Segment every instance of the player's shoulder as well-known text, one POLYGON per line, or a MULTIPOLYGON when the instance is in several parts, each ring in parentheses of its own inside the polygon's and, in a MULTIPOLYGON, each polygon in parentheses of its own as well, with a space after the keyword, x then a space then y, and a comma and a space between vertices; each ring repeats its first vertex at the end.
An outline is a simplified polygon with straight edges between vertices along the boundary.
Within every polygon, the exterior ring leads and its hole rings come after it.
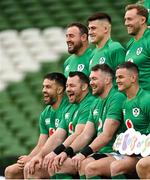
POLYGON ((51 106, 50 105, 46 105, 46 106, 41 113, 41 115, 43 115, 49 113, 51 110, 51 106))
POLYGON ((134 41, 134 38, 132 38, 127 42, 126 46, 126 50, 127 48, 128 50, 134 41))
POLYGON ((124 101, 126 98, 125 94, 124 94, 116 89, 114 87, 111 91, 110 98, 115 100, 118 99, 120 101, 124 101))
POLYGON ((65 61, 64 64, 65 65, 69 64, 72 59, 74 58, 74 54, 70 55, 65 61))
POLYGON ((108 43, 109 48, 113 51, 114 49, 114 51, 118 49, 120 49, 124 50, 124 48, 120 42, 111 40, 109 44, 108 43))
POLYGON ((150 29, 147 29, 144 33, 143 38, 142 36, 142 41, 141 42, 148 45, 149 47, 150 37, 150 29))
POLYGON ((150 97, 150 92, 143 89, 140 89, 138 95, 139 98, 144 99, 149 101, 150 97))

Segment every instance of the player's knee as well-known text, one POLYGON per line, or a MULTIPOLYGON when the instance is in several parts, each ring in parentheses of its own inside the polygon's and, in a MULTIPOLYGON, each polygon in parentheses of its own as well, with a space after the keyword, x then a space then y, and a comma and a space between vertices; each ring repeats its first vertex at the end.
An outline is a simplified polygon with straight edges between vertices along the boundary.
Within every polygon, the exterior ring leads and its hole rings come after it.
POLYGON ((110 166, 111 176, 115 176, 119 174, 120 172, 120 166, 118 162, 119 161, 116 161, 112 162, 110 166))
POLYGON ((78 170, 80 175, 81 173, 81 175, 85 174, 85 168, 87 164, 86 158, 85 161, 84 159, 81 163, 81 166, 78 170))
POLYGON ((17 171, 14 167, 13 169, 13 166, 8 166, 7 168, 6 166, 5 173, 5 178, 10 179, 14 178, 15 174, 16 176, 17 171))
POLYGON ((85 173, 86 177, 89 177, 94 176, 94 172, 96 171, 95 165, 94 167, 93 164, 88 164, 85 168, 85 173))
POLYGON ((136 165, 136 170, 139 171, 145 171, 143 170, 147 169, 148 165, 145 161, 144 162, 142 158, 141 161, 140 159, 136 165))
POLYGON ((9 171, 10 168, 8 167, 10 166, 6 167, 5 172, 5 177, 8 178, 9 178, 10 170, 9 171))
POLYGON ((150 164, 147 160, 146 162, 145 159, 141 159, 141 161, 140 159, 136 165, 136 169, 137 173, 141 179, 150 179, 150 164))

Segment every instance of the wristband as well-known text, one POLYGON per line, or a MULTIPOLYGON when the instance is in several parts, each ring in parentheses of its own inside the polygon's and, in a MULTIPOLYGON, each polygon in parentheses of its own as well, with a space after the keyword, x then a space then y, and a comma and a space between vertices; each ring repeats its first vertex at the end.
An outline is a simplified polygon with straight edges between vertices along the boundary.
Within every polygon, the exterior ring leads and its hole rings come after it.
POLYGON ((60 144, 60 145, 56 147, 53 151, 54 153, 58 155, 62 152, 64 151, 65 147, 63 144, 60 144))
POLYGON ((67 147, 64 151, 67 155, 68 156, 73 157, 75 154, 72 147, 68 146, 70 147, 67 147))
POLYGON ((93 152, 92 148, 89 146, 87 146, 83 148, 80 153, 84 155, 86 157, 92 154, 93 152))

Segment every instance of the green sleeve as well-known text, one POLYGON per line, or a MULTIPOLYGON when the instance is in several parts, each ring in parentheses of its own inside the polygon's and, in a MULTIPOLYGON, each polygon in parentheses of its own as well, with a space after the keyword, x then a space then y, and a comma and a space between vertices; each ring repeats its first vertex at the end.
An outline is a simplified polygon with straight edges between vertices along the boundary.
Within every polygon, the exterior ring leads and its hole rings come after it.
POLYGON ((86 123, 88 119, 91 107, 92 102, 96 99, 94 97, 90 95, 91 96, 87 96, 88 100, 85 102, 80 104, 79 115, 77 124, 86 124, 86 123))
POLYGON ((111 53, 111 59, 110 57, 111 61, 111 67, 113 67, 113 70, 116 70, 116 68, 118 65, 123 63, 124 61, 125 63, 125 49, 118 43, 114 44, 116 43, 111 44, 114 46, 109 48, 112 50, 111 53))
POLYGON ((65 118, 62 118, 62 119, 58 127, 59 128, 63 129, 67 131, 68 131, 67 123, 66 122, 65 118))
POLYGON ((93 123, 95 128, 96 130, 97 128, 97 124, 93 117, 93 111, 91 109, 88 117, 88 121, 93 123))
POLYGON ((48 135, 49 134, 49 130, 46 128, 44 115, 44 111, 43 111, 40 116, 39 121, 40 134, 47 134, 48 135))
POLYGON ((83 108, 82 109, 79 113, 80 115, 78 119, 78 123, 76 124, 86 124, 89 114, 90 108, 88 104, 87 106, 86 106, 83 108))
POLYGON ((111 98, 109 108, 107 111, 108 112, 106 116, 106 119, 110 118, 111 119, 117 120, 121 122, 122 120, 122 106, 125 99, 125 96, 124 95, 120 93, 117 93, 111 98))
POLYGON ((144 103, 143 110, 146 116, 147 121, 149 122, 148 131, 147 133, 150 133, 150 100, 149 102, 150 98, 150 95, 146 95, 148 96, 145 96, 144 101, 142 101, 143 105, 144 103))

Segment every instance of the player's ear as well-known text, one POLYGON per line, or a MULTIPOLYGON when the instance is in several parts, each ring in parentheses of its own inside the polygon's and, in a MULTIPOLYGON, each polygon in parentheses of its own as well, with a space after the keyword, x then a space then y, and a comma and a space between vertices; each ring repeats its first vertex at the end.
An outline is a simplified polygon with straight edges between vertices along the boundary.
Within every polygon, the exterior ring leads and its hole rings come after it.
POLYGON ((141 19, 141 24, 145 24, 146 20, 146 18, 142 16, 141 19))
POLYGON ((85 33, 81 35, 81 39, 83 42, 87 41, 88 37, 87 38, 87 33, 86 35, 85 33))
POLYGON ((88 87, 89 86, 85 83, 81 85, 83 86, 81 87, 82 91, 85 91, 88 87))
POLYGON ((58 87, 57 92, 58 96, 59 95, 63 93, 63 87, 59 86, 61 87, 58 87))

